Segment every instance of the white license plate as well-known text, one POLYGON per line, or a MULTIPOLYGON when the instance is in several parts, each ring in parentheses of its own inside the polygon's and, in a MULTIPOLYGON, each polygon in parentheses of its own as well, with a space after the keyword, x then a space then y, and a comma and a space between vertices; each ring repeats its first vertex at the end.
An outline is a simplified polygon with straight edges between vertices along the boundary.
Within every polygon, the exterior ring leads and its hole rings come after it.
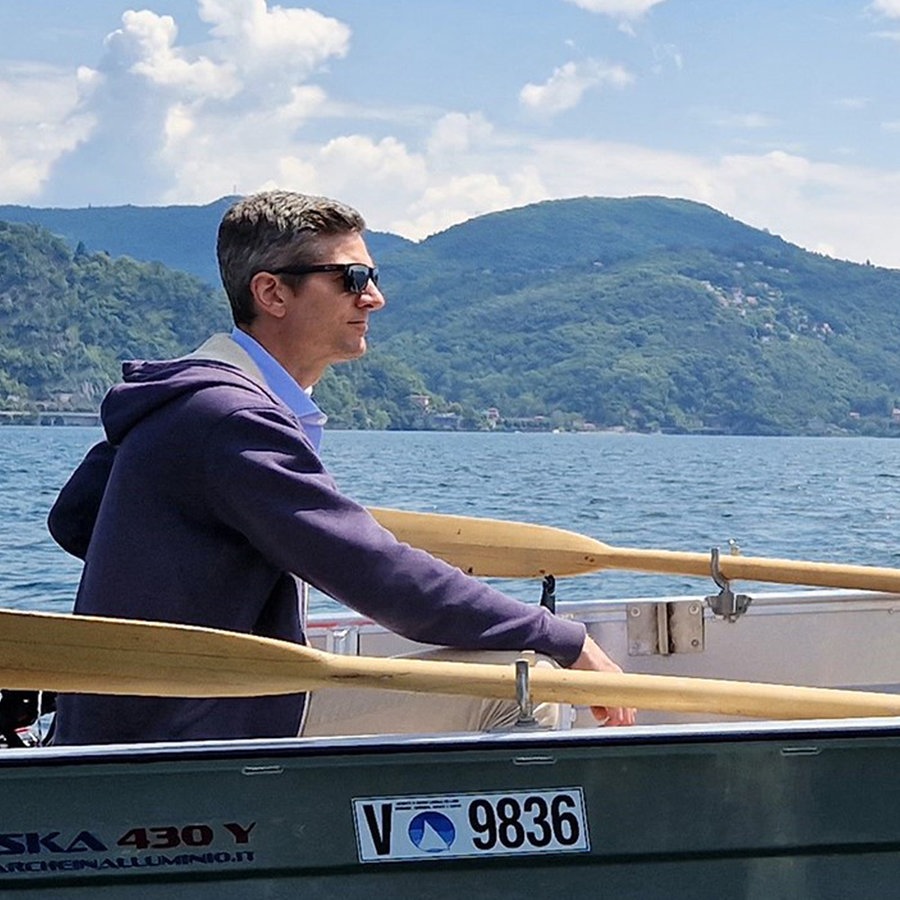
POLYGON ((571 852, 587 852, 591 848, 582 788, 555 788, 546 790, 450 794, 418 797, 404 796, 356 798, 352 801, 359 859, 362 863, 571 852))

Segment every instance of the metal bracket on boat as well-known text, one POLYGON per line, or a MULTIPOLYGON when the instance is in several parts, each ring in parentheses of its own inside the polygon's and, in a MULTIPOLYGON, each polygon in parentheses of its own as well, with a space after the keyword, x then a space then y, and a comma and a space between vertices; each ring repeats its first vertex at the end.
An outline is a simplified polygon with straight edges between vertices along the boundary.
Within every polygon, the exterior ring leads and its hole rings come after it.
POLYGON ((555 613, 556 609, 556 592, 555 594, 556 580, 552 574, 546 574, 542 581, 542 591, 540 599, 540 605, 548 609, 550 613, 555 613))
POLYGON ((704 606, 695 599, 676 600, 642 601, 629 603, 626 609, 626 631, 629 656, 648 656, 703 652, 705 648, 704 606))
POLYGON ((540 727, 533 713, 533 705, 530 693, 529 675, 530 667, 528 660, 520 658, 515 661, 516 698, 519 709, 519 716, 513 727, 523 729, 531 729, 540 727))
POLYGON ((710 595, 706 597, 706 602, 716 616, 731 622, 735 621, 746 612, 753 598, 745 594, 735 594, 731 589, 729 580, 722 574, 719 564, 719 548, 715 547, 711 549, 711 576, 720 590, 717 595, 710 595))

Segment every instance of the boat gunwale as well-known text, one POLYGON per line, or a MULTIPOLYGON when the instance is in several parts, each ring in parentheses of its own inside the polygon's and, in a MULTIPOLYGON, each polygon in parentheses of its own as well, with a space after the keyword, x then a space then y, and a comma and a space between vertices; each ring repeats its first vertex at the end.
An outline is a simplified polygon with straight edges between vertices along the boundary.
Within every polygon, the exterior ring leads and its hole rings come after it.
MULTIPOLYGON (((748 591, 743 585, 740 592, 751 594, 752 603, 743 615, 750 617, 761 614, 764 610, 770 614, 774 611, 794 612, 802 609, 806 612, 837 611, 871 611, 900 612, 900 593, 838 589, 797 589, 782 591, 748 591)), ((589 623, 618 614, 624 609, 636 604, 655 603, 704 603, 706 618, 715 618, 715 614, 706 604, 708 594, 689 594, 655 595, 575 601, 557 600, 556 612, 559 616, 589 623)), ((363 631, 384 632, 384 628, 371 619, 349 610, 322 610, 310 613, 307 626, 311 632, 350 627, 363 631)))
POLYGON ((54 767, 93 764, 145 764, 201 760, 313 758, 318 756, 389 755, 429 752, 521 751, 670 746, 691 746, 709 744, 756 744, 788 739, 792 742, 900 738, 900 716, 852 719, 651 725, 606 729, 574 729, 566 731, 513 731, 486 733, 379 735, 332 738, 281 738, 19 748, 0 751, 0 768, 54 767))

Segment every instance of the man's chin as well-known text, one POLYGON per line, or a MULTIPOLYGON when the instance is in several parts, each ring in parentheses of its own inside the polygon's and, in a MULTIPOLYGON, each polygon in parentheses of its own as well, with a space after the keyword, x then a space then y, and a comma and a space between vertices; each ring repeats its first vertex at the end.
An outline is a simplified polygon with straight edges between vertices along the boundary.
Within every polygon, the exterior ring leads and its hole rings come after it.
POLYGON ((346 362, 361 358, 367 351, 367 343, 364 338, 359 343, 353 347, 347 349, 342 358, 341 361, 346 362))

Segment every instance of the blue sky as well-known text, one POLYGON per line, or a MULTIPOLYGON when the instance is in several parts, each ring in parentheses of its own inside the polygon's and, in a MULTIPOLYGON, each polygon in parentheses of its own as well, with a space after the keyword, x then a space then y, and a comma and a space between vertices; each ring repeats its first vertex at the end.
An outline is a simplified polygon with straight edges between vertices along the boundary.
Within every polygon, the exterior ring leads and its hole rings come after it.
POLYGON ((89 205, 207 203, 223 195, 275 186, 336 196, 358 206, 372 227, 417 239, 479 214, 556 197, 659 195, 697 200, 802 246, 837 257, 900 268, 900 0, 356 0, 323 0, 295 6, 256 0, 148 0, 147 6, 104 0, 75 4, 61 0, 4 1, 0 6, 0 203, 72 207, 89 205))

